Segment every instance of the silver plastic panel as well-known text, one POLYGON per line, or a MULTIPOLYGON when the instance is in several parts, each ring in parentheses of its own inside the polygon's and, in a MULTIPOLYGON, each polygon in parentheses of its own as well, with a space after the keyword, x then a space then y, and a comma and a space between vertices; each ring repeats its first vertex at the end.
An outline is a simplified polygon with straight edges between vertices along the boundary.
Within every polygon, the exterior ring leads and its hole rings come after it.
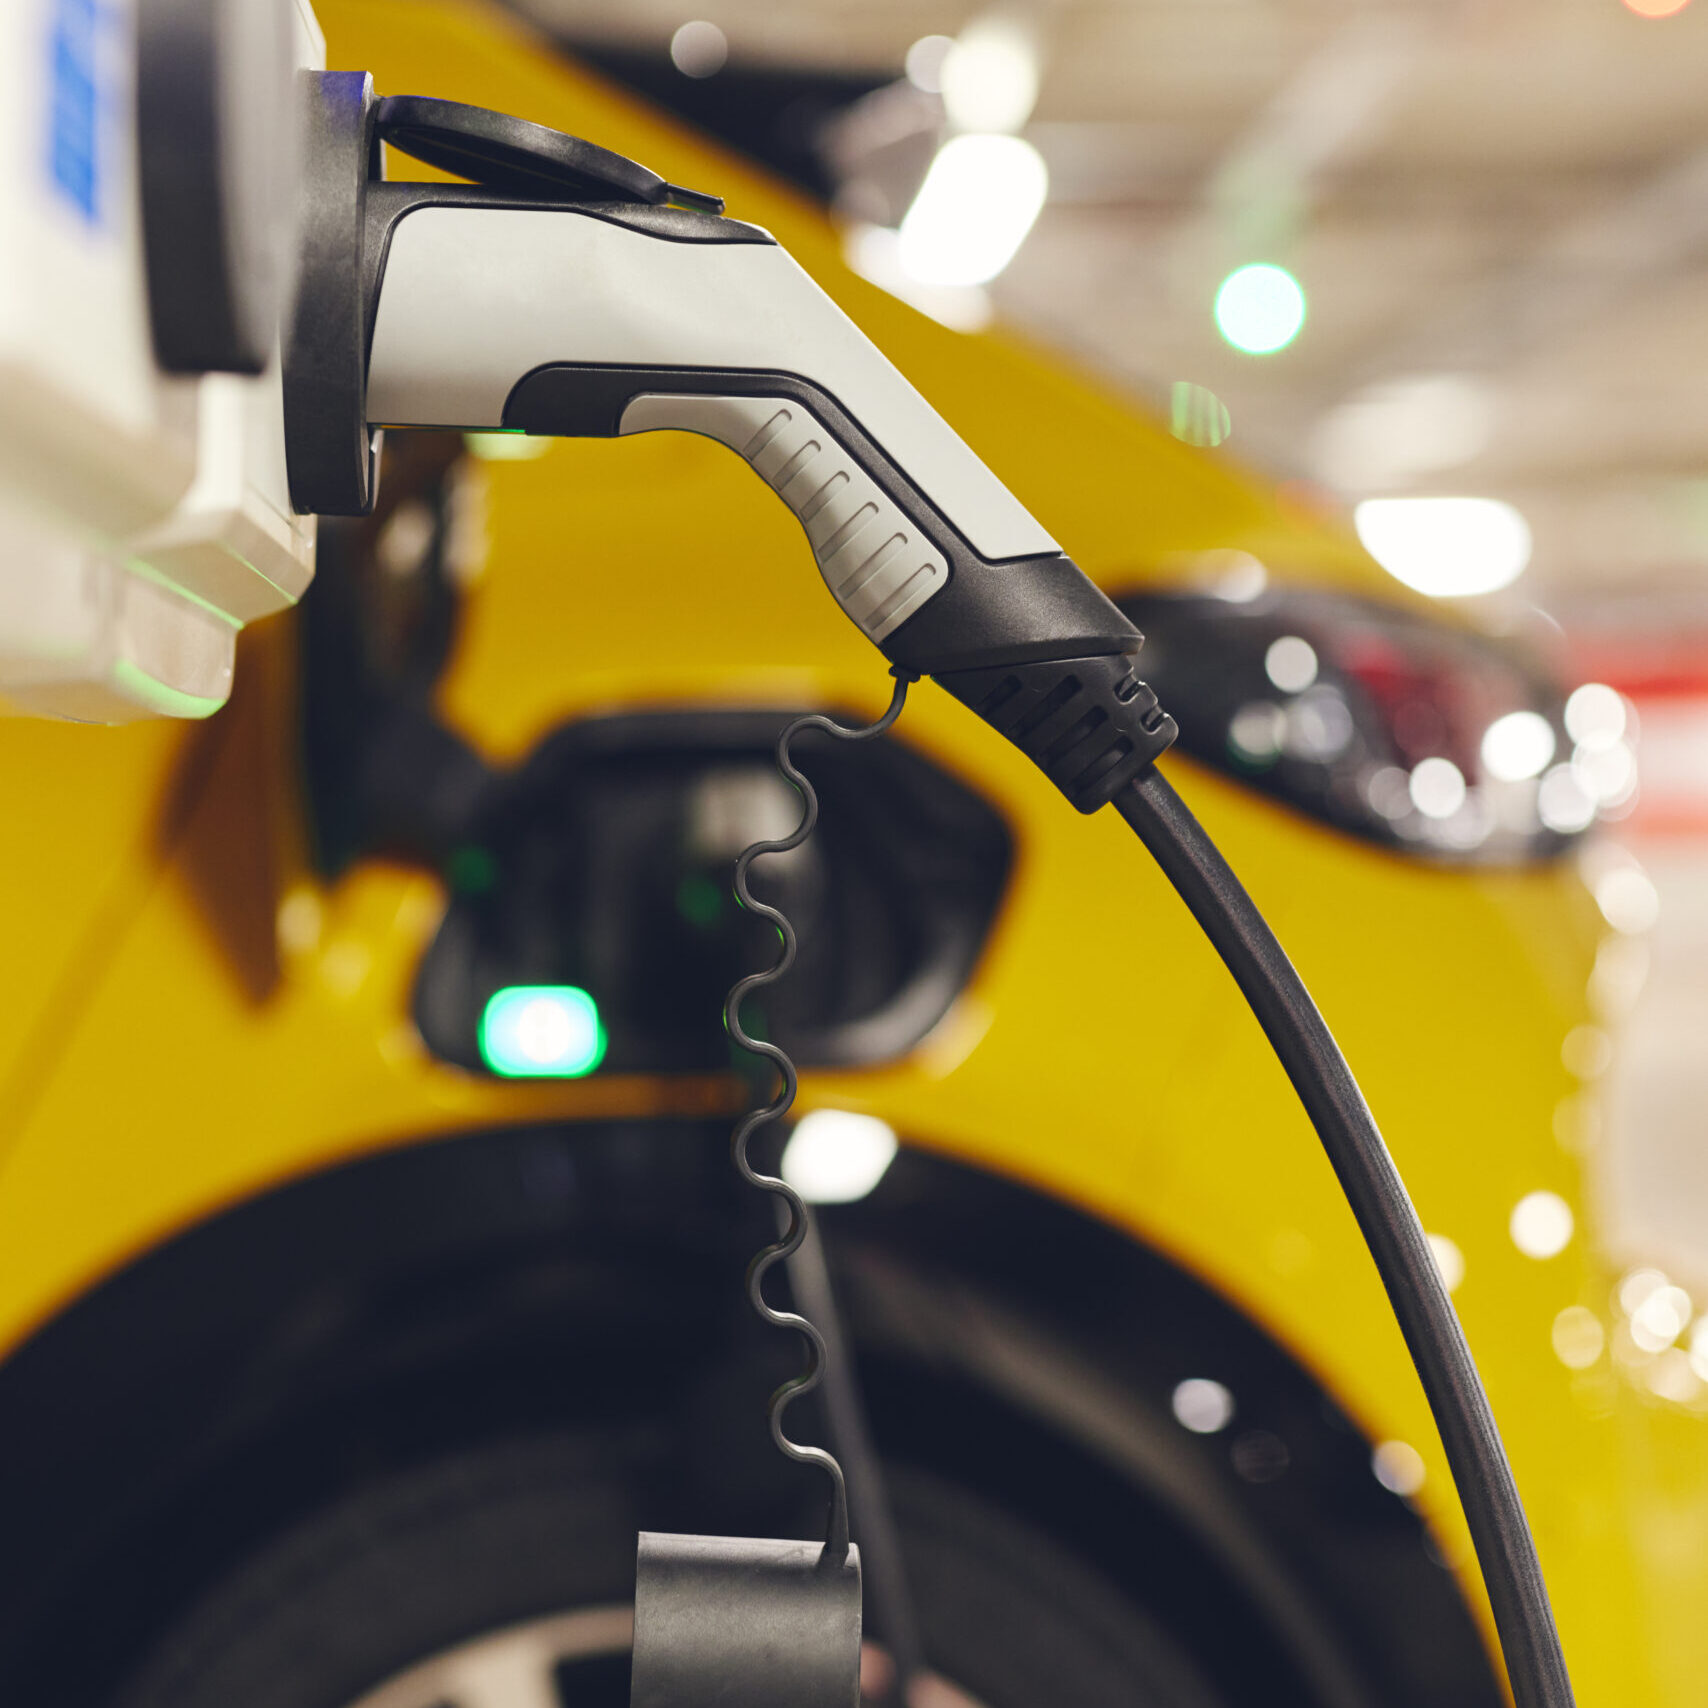
POLYGON ((514 384, 537 367, 560 363, 789 373, 819 385, 849 413, 982 557, 992 561, 1056 553, 1059 546, 907 381, 782 248, 767 245, 674 242, 572 212, 430 206, 404 216, 392 236, 375 324, 369 372, 368 416, 374 424, 496 427, 514 384))
POLYGON ((620 420, 623 435, 673 428, 695 432, 723 443, 747 460, 802 522, 826 585, 852 620, 875 642, 880 642, 948 583, 948 563, 883 490, 807 408, 789 398, 650 394, 633 400, 620 420))

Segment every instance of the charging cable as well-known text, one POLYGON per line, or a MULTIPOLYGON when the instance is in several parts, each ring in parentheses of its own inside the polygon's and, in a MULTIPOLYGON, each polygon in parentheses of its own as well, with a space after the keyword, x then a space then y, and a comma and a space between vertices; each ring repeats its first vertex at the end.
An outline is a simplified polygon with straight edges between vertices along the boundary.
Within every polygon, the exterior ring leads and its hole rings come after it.
POLYGON ((1215 845, 1168 781, 1152 766, 1114 795, 1114 805, 1149 850, 1235 979, 1307 1111, 1372 1254, 1440 1431, 1486 1584, 1517 1708, 1569 1708, 1574 1699, 1532 1536, 1489 1402, 1419 1219, 1353 1074, 1315 1003, 1269 926, 1215 845))

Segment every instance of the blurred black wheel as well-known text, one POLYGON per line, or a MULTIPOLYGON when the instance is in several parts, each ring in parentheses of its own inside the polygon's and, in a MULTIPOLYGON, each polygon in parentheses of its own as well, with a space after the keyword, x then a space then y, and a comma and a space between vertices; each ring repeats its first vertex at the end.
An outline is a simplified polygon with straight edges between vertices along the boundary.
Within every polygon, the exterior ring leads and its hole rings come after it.
POLYGON ((1220 1708, 1226 1699, 1208 1686, 1177 1644, 1157 1624, 1099 1573, 1044 1532, 967 1489, 920 1473, 891 1471, 891 1493, 927 1655, 936 1675, 912 1708, 950 1708, 954 1700, 970 1700, 987 1708, 1220 1708), (938 1680, 951 1684, 958 1697, 939 1695, 938 1680))
MULTIPOLYGON (((637 1528, 806 1536, 822 1518, 822 1488, 772 1450, 758 1398, 794 1368, 798 1350, 754 1320, 734 1279, 772 1226, 728 1168, 724 1122, 622 1122, 471 1134, 387 1151, 239 1205, 120 1271, 0 1365, 0 1702, 20 1708, 349 1708, 422 1665, 529 1627, 585 1672, 543 1698, 599 1708, 593 1672, 623 1667, 618 1619, 629 1600, 637 1528)), ((1161 1708, 1498 1708, 1502 1698, 1468 1608, 1410 1507, 1371 1477, 1369 1443, 1316 1381, 1258 1326, 1162 1257, 1022 1188, 904 1149, 872 1197, 825 1215, 827 1243, 876 1446, 892 1476, 938 1697, 913 1708, 1157 1705, 1161 1708), (1172 1401, 1181 1380, 1206 1375, 1236 1395, 1241 1431, 1199 1435, 1180 1425, 1172 1401), (1286 1447, 1284 1475, 1253 1483, 1240 1453, 1254 1431, 1286 1447)))
MULTIPOLYGON (((116 1708, 627 1708, 638 1465, 633 1451, 614 1439, 556 1437, 480 1448, 361 1486, 256 1552, 186 1614, 114 1701, 116 1708)), ((1221 1708, 1222 1702, 1165 1633, 1096 1571, 1030 1523, 941 1478, 898 1471, 894 1499, 933 1675, 915 1689, 912 1708, 1221 1708)), ((868 1676, 881 1682, 886 1658, 872 1650, 868 1676)))

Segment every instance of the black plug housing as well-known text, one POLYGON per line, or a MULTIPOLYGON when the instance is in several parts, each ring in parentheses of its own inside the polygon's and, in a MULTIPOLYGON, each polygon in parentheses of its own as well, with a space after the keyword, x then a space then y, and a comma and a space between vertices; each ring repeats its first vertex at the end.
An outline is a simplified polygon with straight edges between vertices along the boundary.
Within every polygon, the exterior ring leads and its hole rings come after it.
POLYGON ((1054 659, 940 673, 934 679, 1035 762, 1081 813, 1092 813, 1108 803, 1118 791, 1147 768, 1174 742, 1178 732, 1174 719, 1162 710, 1154 693, 1133 671, 1133 652, 1064 659, 1054 659))

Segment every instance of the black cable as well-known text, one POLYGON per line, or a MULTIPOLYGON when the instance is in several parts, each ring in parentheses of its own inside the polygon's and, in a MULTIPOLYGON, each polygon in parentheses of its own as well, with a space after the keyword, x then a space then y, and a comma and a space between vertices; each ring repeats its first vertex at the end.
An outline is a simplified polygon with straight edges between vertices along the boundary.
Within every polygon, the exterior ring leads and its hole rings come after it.
POLYGON ((826 1361, 826 1343, 818 1328, 801 1313, 774 1309, 764 1298, 763 1281, 771 1266, 794 1255, 807 1235, 808 1213, 801 1195, 783 1178, 759 1173, 748 1158, 749 1141, 758 1130, 788 1114, 797 1093, 799 1078, 790 1056, 774 1042, 747 1033, 740 1014, 747 996, 781 979, 794 965, 798 943, 792 922, 776 908, 755 898, 749 886, 749 872, 757 857, 793 851, 809 839, 818 821, 819 803, 815 787, 793 762, 790 749, 796 736, 815 729, 843 741, 866 741, 883 735, 901 714, 913 675, 898 666, 891 669, 895 684, 889 707, 873 724, 847 727, 821 714, 806 714, 791 721, 780 734, 775 749, 776 767, 801 797, 803 813, 795 829, 782 838, 760 841, 744 849, 735 861, 733 887, 739 906, 774 926, 781 952, 772 966, 739 979, 728 994, 724 1012, 726 1032, 738 1047, 772 1064, 778 1083, 773 1096, 744 1115, 734 1129, 730 1146, 733 1164, 745 1182, 775 1195, 787 1210, 786 1226, 779 1239, 756 1254, 747 1269, 746 1289, 752 1309, 766 1324, 798 1331, 809 1344, 806 1367, 775 1389, 768 1404, 769 1427, 776 1446, 788 1458, 823 1469, 832 1489, 823 1558, 839 1566, 851 1548, 846 1478, 835 1456, 822 1448, 797 1443, 784 1432, 784 1415, 790 1403, 818 1387, 826 1361))
POLYGON ((1232 870, 1168 782, 1152 767, 1115 795, 1113 802, 1158 863, 1228 967, 1284 1067, 1325 1149, 1375 1261, 1440 1431, 1487 1587, 1517 1708, 1571 1708, 1573 1696, 1534 1543, 1485 1391, 1410 1198, 1347 1063, 1297 972, 1232 870))
MULTIPOLYGON (((821 1398, 830 1447, 845 1468, 852 1538, 859 1545, 866 1598, 893 1664, 893 1675, 876 1700, 906 1708, 914 1681, 924 1673, 921 1636, 884 1469, 873 1441, 858 1375, 828 1263, 816 1213, 808 1209, 805 1238, 785 1263, 790 1289, 799 1312, 818 1327, 825 1347, 821 1398)), ((778 1201, 778 1217, 786 1233, 787 1207, 778 1201)), ((863 1685, 862 1703, 870 1686, 863 1685)))

